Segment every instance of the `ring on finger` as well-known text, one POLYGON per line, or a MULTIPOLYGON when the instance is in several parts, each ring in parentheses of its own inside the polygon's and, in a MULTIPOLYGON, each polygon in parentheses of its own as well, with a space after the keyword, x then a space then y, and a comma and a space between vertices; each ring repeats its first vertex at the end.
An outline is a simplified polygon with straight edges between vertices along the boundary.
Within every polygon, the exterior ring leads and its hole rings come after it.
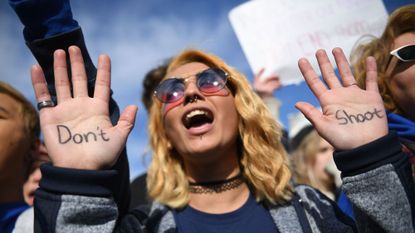
POLYGON ((39 111, 43 108, 48 107, 54 107, 55 105, 53 101, 51 100, 44 100, 42 101, 41 101, 37 103, 37 107, 39 111))
POLYGON ((359 85, 355 82, 352 83, 345 86, 346 87, 350 87, 356 85, 357 86, 359 85))

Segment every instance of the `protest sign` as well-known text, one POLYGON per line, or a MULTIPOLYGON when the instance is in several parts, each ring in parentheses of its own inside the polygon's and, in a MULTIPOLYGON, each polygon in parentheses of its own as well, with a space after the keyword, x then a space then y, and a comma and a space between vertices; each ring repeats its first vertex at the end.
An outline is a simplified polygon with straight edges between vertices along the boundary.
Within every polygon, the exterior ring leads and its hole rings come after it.
POLYGON ((341 47, 348 57, 355 43, 364 35, 379 36, 385 27, 388 15, 382 0, 312 0, 254 0, 243 4, 233 9, 229 14, 230 21, 253 72, 256 74, 261 68, 265 67, 266 75, 275 74, 279 76, 283 85, 299 83, 303 80, 296 63, 301 56, 310 60, 317 73, 319 71, 314 55, 316 50, 322 48, 328 52, 333 65, 335 65, 330 54, 333 47, 341 47))

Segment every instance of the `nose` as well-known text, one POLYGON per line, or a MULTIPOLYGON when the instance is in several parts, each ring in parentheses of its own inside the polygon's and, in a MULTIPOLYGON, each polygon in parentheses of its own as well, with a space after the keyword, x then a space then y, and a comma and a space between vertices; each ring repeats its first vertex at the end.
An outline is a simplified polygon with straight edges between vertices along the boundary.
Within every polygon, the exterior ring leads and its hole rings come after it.
POLYGON ((194 78, 190 79, 189 78, 185 80, 184 102, 185 105, 189 103, 192 103, 198 100, 202 100, 204 99, 204 95, 202 94, 197 86, 196 81, 194 78))

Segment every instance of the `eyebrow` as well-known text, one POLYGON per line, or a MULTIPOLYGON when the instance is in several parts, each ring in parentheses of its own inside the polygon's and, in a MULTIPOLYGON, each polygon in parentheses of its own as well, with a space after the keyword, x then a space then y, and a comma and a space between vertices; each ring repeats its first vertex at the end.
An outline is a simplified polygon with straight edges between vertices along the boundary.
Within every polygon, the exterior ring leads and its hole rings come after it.
POLYGON ((171 78, 172 78, 185 80, 193 76, 196 76, 209 69, 211 69, 211 67, 208 67, 208 68, 201 70, 196 73, 190 74, 189 73, 184 75, 187 75, 183 77, 173 76, 168 77, 171 78))

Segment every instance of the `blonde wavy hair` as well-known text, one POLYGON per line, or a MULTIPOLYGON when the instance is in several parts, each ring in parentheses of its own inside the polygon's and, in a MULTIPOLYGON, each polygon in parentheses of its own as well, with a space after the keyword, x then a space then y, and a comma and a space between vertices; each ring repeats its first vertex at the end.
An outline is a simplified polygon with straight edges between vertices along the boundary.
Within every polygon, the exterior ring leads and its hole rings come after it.
POLYGON ((383 100, 386 109, 397 114, 402 114, 402 111, 394 100, 391 93, 389 84, 390 78, 386 72, 388 62, 390 58, 390 52, 392 49, 395 38, 407 32, 415 32, 415 5, 409 5, 396 9, 390 16, 383 34, 379 38, 366 36, 359 40, 358 44, 353 50, 351 56, 351 61, 354 71, 355 77, 360 87, 365 88, 366 70, 366 63, 365 61, 368 56, 372 56, 376 58, 378 70, 378 80, 379 90, 383 100))
MULTIPOLYGON (((319 190, 324 190, 327 188, 325 184, 316 177, 312 167, 315 162, 318 155, 320 142, 322 138, 315 129, 312 129, 301 141, 298 146, 291 154, 291 162, 294 182, 298 184, 303 184, 311 186, 319 190)), ((332 180, 334 186, 334 177, 332 180)))
MULTIPOLYGON (((281 128, 276 122, 261 99, 254 93, 247 79, 240 72, 224 63, 221 59, 213 55, 198 50, 188 49, 177 55, 168 66, 167 74, 182 65, 193 62, 203 63, 210 67, 221 68, 230 75, 227 84, 234 96, 236 109, 239 116, 238 126, 240 143, 240 164, 243 175, 258 201, 266 201, 273 204, 281 204, 290 200, 293 190, 289 183, 291 176, 287 155, 280 141, 282 134, 281 128)), ((162 116, 162 103, 155 100, 149 114, 149 132, 153 155, 152 161, 148 170, 147 184, 149 195, 153 200, 173 208, 180 208, 189 203, 188 181, 184 172, 182 157, 173 149, 169 148, 162 116)))

